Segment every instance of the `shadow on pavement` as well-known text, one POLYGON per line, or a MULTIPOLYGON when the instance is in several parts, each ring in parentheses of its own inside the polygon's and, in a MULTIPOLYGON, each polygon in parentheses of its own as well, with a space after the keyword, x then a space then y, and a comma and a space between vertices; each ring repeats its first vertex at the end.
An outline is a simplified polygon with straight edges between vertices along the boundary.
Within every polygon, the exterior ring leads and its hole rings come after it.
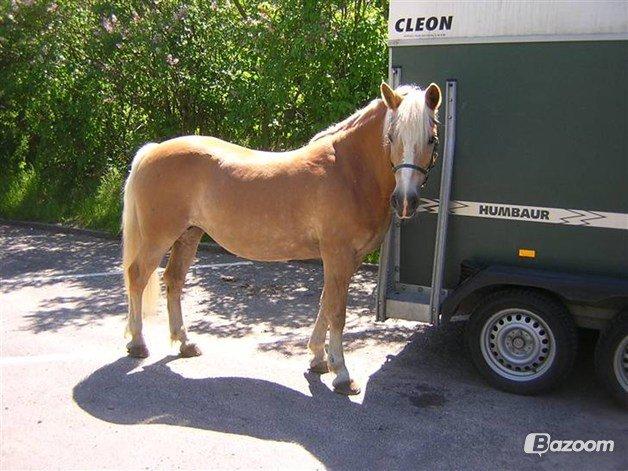
POLYGON ((592 365, 585 362, 562 389, 540 397, 521 397, 493 390, 480 381, 466 357, 459 326, 437 329, 426 328, 416 334, 401 353, 390 358, 369 378, 363 403, 355 403, 330 391, 316 375, 305 373, 310 394, 305 394, 280 384, 259 379, 236 377, 187 378, 176 373, 168 365, 177 359, 171 356, 141 368, 141 363, 129 358, 122 358, 96 371, 74 387, 73 396, 78 406, 96 418, 118 424, 168 424, 300 444, 329 469, 467 469, 493 467, 504 469, 534 468, 540 463, 549 468, 559 465, 577 468, 599 466, 615 468, 623 461, 621 453, 604 455, 552 454, 540 458, 522 453, 526 433, 543 431, 560 438, 598 438, 624 440, 621 414, 591 380, 592 365))
POLYGON ((126 297, 123 291, 119 289, 105 289, 101 286, 95 287, 82 282, 81 293, 76 295, 70 294, 59 295, 41 302, 37 311, 23 316, 29 323, 28 330, 37 333, 48 331, 56 331, 70 325, 78 327, 89 326, 95 322, 105 318, 125 315, 127 307, 126 297))
POLYGON ((32 235, 25 235, 17 233, 11 237, 0 238, 0 264, 3 278, 15 280, 9 282, 5 281, 0 287, 0 293, 23 287, 42 287, 50 283, 45 277, 88 273, 96 271, 108 271, 118 269, 120 265, 121 248, 119 243, 115 241, 100 240, 84 236, 42 232, 32 235))
MULTIPOLYGON (((66 327, 84 327, 105 318, 126 316, 127 306, 121 274, 116 272, 120 267, 120 245, 118 241, 101 240, 88 236, 57 233, 41 230, 28 231, 24 228, 0 224, 0 295, 36 288, 44 295, 34 308, 23 316, 28 321, 24 329, 37 333, 60 330, 66 327)), ((201 334, 207 333, 220 337, 240 338, 253 333, 262 326, 265 332, 294 338, 295 347, 303 347, 301 328, 310 330, 316 317, 322 285, 322 268, 320 264, 294 262, 290 263, 255 263, 251 265, 198 269, 193 266, 187 278, 184 299, 193 298, 193 305, 184 306, 184 314, 189 331, 201 334)), ((349 309, 353 315, 371 318, 374 298, 375 273, 362 269, 354 276, 348 299, 349 309)), ((242 261, 233 255, 208 253, 199 251, 195 265, 236 262, 242 261)), ((267 349, 282 348, 287 355, 292 351, 283 340, 278 345, 267 345, 267 349)), ((164 305, 159 315, 168 316, 164 305)), ((358 341, 357 334, 351 334, 348 338, 358 341)), ((405 331, 399 334, 404 338, 409 334, 405 331)), ((370 335, 386 335, 377 331, 370 335)))

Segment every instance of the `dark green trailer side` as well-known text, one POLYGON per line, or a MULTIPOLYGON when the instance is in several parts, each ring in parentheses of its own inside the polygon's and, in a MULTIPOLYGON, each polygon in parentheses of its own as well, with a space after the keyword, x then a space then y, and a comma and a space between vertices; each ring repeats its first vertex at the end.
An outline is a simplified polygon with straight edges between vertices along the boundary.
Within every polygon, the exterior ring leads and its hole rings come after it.
MULTIPOLYGON (((444 88, 446 78, 454 78, 458 81, 457 129, 451 200, 558 208, 628 214, 628 41, 598 41, 503 44, 471 44, 395 47, 391 53, 391 63, 400 73, 400 81, 424 86, 434 81, 444 88)), ((446 247, 445 289, 454 289, 459 282, 462 262, 509 265, 566 272, 618 277, 628 277, 628 227, 598 227, 571 220, 571 224, 542 223, 526 219, 519 220, 454 216, 450 218, 446 247), (520 258, 517 252, 522 248, 535 250, 536 258, 520 258)), ((425 212, 401 227, 400 282, 409 285, 430 286, 436 222, 435 214, 425 212)), ((421 195, 428 199, 438 199, 440 175, 434 175, 421 195)))

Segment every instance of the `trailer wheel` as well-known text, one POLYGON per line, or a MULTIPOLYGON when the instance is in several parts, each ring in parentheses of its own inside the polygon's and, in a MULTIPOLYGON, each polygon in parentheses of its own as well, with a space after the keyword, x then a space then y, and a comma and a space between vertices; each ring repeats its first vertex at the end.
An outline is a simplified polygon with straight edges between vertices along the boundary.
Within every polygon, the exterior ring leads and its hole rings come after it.
POLYGON ((480 372, 491 385, 508 392, 525 395, 538 393, 556 386, 569 372, 574 362, 577 345, 577 339, 575 323, 565 307, 561 303, 536 291, 518 289, 497 292, 490 295, 475 308, 467 325, 467 341, 473 361, 480 372))
POLYGON ((616 400, 625 407, 628 407, 628 313, 622 313, 616 317, 602 333, 599 338, 596 346, 595 357, 595 362, 596 372, 600 380, 616 400))

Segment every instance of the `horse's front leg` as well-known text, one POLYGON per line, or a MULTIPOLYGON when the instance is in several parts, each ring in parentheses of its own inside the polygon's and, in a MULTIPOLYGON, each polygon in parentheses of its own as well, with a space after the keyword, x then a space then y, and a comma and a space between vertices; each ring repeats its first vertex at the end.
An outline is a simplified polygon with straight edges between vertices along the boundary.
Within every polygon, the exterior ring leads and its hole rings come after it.
POLYGON ((349 283, 356 268, 355 258, 351 252, 345 252, 333 251, 323 255, 324 273, 324 284, 320 308, 329 326, 330 338, 327 361, 330 369, 335 375, 333 382, 334 391, 341 394, 350 395, 360 394, 360 389, 356 382, 352 380, 345 364, 342 341, 343 332, 345 324, 346 310, 349 283))

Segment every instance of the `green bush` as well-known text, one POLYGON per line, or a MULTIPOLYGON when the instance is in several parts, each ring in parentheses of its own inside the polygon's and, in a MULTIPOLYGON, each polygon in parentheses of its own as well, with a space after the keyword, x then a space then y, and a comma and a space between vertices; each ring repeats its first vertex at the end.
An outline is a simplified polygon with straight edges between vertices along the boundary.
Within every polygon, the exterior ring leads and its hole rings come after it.
POLYGON ((118 231, 121 186, 132 156, 143 143, 188 134, 207 134, 256 148, 280 150, 303 145, 315 132, 349 114, 374 95, 386 69, 385 20, 386 3, 366 0, 281 0, 258 3, 250 1, 102 0, 0 1, 0 216, 62 221, 118 231))

